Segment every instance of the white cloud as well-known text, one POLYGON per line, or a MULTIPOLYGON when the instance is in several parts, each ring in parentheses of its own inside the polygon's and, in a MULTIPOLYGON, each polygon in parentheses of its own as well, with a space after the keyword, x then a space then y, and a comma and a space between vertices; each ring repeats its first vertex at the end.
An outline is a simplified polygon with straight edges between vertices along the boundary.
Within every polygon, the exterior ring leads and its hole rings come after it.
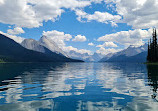
POLYGON ((47 21, 49 20, 54 21, 58 19, 65 10, 64 9, 64 8, 69 9, 82 8, 91 5, 92 2, 98 3, 102 0, 84 0, 86 1, 78 0, 43 0, 45 1, 39 0, 0 0, 0 14, 1 12, 0 18, 0 22, 2 23, 14 25, 21 27, 27 27, 29 28, 38 27, 43 25, 43 21, 47 21))
POLYGON ((113 2, 115 4, 117 13, 123 17, 123 18, 122 22, 132 26, 135 29, 144 29, 154 27, 156 27, 154 26, 158 27, 158 10, 157 12, 158 8, 158 0, 127 0, 129 1, 125 0, 109 0, 106 2, 110 3, 108 2, 113 2))
POLYGON ((32 6, 30 5, 28 5, 28 1, 26 0, 5 0, 3 4, 0 4, 0 14, 1 12, 0 18, 0 22, 2 23, 14 25, 14 24, 21 27, 37 27, 41 25, 39 21, 37 20, 35 11, 33 9, 32 11, 32 6))
POLYGON ((92 43, 88 43, 89 46, 93 46, 95 45, 91 42, 92 43))
MULTIPOLYGON (((70 41, 72 37, 70 34, 66 34, 63 32, 61 32, 54 30, 53 31, 49 31, 45 32, 44 30, 43 35, 44 35, 48 37, 52 40, 64 51, 68 53, 68 52, 73 51, 83 54, 84 53, 89 53, 87 54, 93 53, 89 50, 83 49, 79 49, 75 48, 72 46, 67 46, 65 42, 66 41, 70 41)), ((85 36, 78 35, 75 37, 75 41, 85 41, 86 40, 85 36)))
POLYGON ((152 29, 147 30, 135 29, 136 30, 123 31, 111 34, 108 34, 104 36, 98 38, 97 41, 113 42, 123 45, 127 46, 132 45, 138 45, 138 46, 143 44, 144 43, 143 40, 148 39, 149 39, 150 36, 151 38, 152 30, 152 29))
POLYGON ((0 0, 0 4, 4 4, 4 0, 0 0))
MULTIPOLYGON (((23 102, 19 103, 18 100, 18 99, 22 99, 22 98, 15 99, 16 96, 20 96, 21 97, 21 94, 18 93, 20 92, 14 93, 11 91, 14 90, 16 91, 18 89, 12 88, 9 93, 9 94, 6 95, 6 99, 15 100, 11 102, 8 102, 12 104, 7 104, 3 106, 2 104, 0 107, 1 111, 14 111, 12 110, 19 111, 17 110, 22 111, 36 111, 42 108, 44 108, 51 109, 53 105, 52 103, 55 103, 50 100, 36 101, 31 101, 23 102)), ((8 91, 7 89, 6 93, 8 91)), ((22 93, 21 91, 20 93, 22 93)))
POLYGON ((119 51, 123 49, 120 49, 108 48, 107 49, 103 47, 99 47, 101 48, 95 52, 98 53, 99 53, 103 55, 106 55, 110 53, 114 53, 119 51))
POLYGON ((12 38, 15 42, 20 43, 25 39, 26 38, 24 38, 17 36, 8 34, 1 31, 0 30, 0 34, 2 34, 10 38, 11 40, 12 38))
POLYGON ((102 45, 98 45, 95 47, 118 47, 115 43, 111 42, 106 42, 102 45))
POLYGON ((117 23, 127 23, 127 25, 129 25, 133 27, 133 29, 145 29, 154 27, 158 27, 158 7, 158 0, 128 0, 130 1, 124 0, 102 0, 106 3, 107 7, 108 10, 110 6, 113 12, 114 10, 116 13, 116 15, 111 14, 107 12, 103 12, 95 11, 94 14, 89 14, 85 12, 81 9, 75 9, 76 15, 78 16, 77 19, 82 22, 89 22, 94 20, 99 22, 108 24, 109 23, 113 26, 117 26, 117 23))
MULTIPOLYGON (((75 9, 76 15, 78 16, 77 19, 82 22, 89 22, 94 20, 102 23, 109 23, 113 26, 117 26, 117 23, 126 23, 131 26, 134 28, 132 29, 145 29, 154 27, 158 27, 158 11, 157 13, 158 7, 158 0, 134 0, 130 1, 124 0, 105 0, 107 1, 102 0, 102 1, 106 2, 107 6, 107 8, 111 7, 112 10, 116 12, 116 15, 111 14, 107 12, 103 12, 95 11, 94 14, 89 14, 85 12, 81 9, 75 9)), ((99 1, 100 2, 101 0, 99 1)))
POLYGON ((83 49, 78 49, 71 46, 67 46, 69 47, 64 47, 64 49, 63 50, 68 53, 68 52, 73 51, 74 51, 81 54, 88 53, 90 55, 93 53, 89 50, 83 49))
POLYGON ((111 23, 112 26, 117 26, 116 22, 119 22, 121 18, 121 16, 119 15, 113 15, 107 12, 103 12, 95 11, 94 14, 89 14, 81 10, 75 10, 76 14, 77 16, 78 14, 78 18, 77 19, 82 22, 85 22, 85 18, 87 22, 94 21, 94 20, 102 23, 107 23, 105 24, 111 23))
POLYGON ((78 36, 75 36, 74 40, 73 38, 72 41, 79 42, 83 42, 87 40, 85 36, 80 35, 76 35, 78 36))
POLYGON ((7 32, 9 34, 17 35, 18 34, 25 33, 25 31, 20 27, 16 27, 13 29, 8 29, 7 32))
POLYGON ((157 13, 158 7, 158 0, 134 0, 130 1, 124 0, 75 0, 46 0, 42 1, 36 0, 0 0, 0 22, 3 23, 8 24, 15 25, 18 27, 26 27, 30 28, 42 26, 44 21, 49 21, 47 20, 56 21, 61 15, 61 14, 65 12, 65 9, 70 9, 75 11, 77 16, 78 21, 83 21, 87 22, 95 20, 96 21, 103 23, 109 23, 113 26, 117 26, 117 23, 126 23, 136 29, 143 29, 150 28, 155 26, 158 27, 158 11, 157 13), (107 2, 106 3, 108 9, 108 5, 109 6, 117 13, 114 15, 107 12, 102 12, 96 11, 92 14, 89 14, 83 11, 82 11, 84 7, 89 6, 93 3, 101 3, 101 1, 107 2))
POLYGON ((73 37, 69 34, 65 34, 64 32, 60 32, 55 30, 51 31, 46 31, 48 32, 43 31, 43 35, 44 35, 52 39, 60 48, 65 47, 65 41, 71 41, 69 40, 73 37))

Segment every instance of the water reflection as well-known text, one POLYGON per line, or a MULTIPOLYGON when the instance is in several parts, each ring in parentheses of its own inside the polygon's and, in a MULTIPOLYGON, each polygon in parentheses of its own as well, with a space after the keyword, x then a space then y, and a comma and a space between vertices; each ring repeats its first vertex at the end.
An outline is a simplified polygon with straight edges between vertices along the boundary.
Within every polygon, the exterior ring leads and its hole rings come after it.
POLYGON ((147 66, 143 64, 131 64, 97 63, 65 63, 47 64, 45 63, 39 64, 0 64, 0 74, 2 78, 0 80, 0 110, 5 111, 34 111, 38 110, 42 111, 57 110, 63 111, 80 110, 96 110, 100 111, 125 110, 138 110, 142 111, 143 109, 150 110, 154 110, 157 106, 157 80, 157 75, 158 66, 147 66))
POLYGON ((55 106, 52 105, 54 105, 53 101, 49 100, 45 100, 43 101, 32 101, 19 103, 7 104, 3 105, 0 107, 1 111, 41 111, 42 110, 47 111, 51 111, 49 110, 55 106))
POLYGON ((158 84, 158 66, 156 65, 147 65, 148 73, 148 78, 149 84, 152 88, 153 93, 152 96, 153 99, 158 102, 157 94, 158 84))

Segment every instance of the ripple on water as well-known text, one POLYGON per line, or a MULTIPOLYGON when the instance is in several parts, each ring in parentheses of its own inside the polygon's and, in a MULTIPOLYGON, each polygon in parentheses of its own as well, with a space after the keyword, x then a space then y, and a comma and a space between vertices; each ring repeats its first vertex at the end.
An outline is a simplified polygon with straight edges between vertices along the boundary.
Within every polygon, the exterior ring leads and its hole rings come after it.
POLYGON ((150 65, 146 66, 145 64, 128 64, 124 63, 120 64, 116 63, 53 63, 48 64, 46 63, 38 64, 6 64, 0 65, 0 111, 34 111, 41 110, 39 111, 54 110, 66 111, 77 110, 87 110, 91 111, 94 110, 103 111, 110 110, 108 111, 117 110, 127 110, 125 111, 133 110, 137 110, 141 111, 146 110, 157 110, 158 106, 157 104, 158 100, 157 94, 158 82, 158 66, 154 66, 150 65))

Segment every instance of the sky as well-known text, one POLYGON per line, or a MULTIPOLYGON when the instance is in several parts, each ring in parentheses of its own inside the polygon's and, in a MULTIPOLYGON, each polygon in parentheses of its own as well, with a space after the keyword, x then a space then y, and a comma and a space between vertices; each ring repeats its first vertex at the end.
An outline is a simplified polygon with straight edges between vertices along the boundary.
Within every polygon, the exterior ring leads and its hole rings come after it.
POLYGON ((66 52, 68 52, 72 50, 82 54, 85 53, 93 54, 95 52, 105 55, 109 53, 113 53, 121 50, 126 48, 131 45, 140 46, 147 42, 151 36, 152 32, 152 28, 158 27, 158 0, 0 0, 0 33, 4 34, 13 39, 17 42, 20 43, 25 39, 31 38, 37 40, 44 35, 51 38, 55 42, 57 43, 60 48, 66 52))

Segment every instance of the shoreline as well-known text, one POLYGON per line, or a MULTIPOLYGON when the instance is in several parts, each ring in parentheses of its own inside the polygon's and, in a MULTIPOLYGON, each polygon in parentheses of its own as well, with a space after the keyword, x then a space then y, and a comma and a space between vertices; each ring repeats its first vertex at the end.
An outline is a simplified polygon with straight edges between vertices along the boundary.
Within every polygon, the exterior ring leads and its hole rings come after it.
POLYGON ((158 65, 158 62, 146 62, 143 64, 150 65, 158 65))
MULTIPOLYGON (((69 61, 67 62, 0 62, 0 64, 9 63, 20 63, 18 64, 27 63, 69 63, 69 61)), ((83 62, 71 62, 74 63, 85 63, 83 62)))

